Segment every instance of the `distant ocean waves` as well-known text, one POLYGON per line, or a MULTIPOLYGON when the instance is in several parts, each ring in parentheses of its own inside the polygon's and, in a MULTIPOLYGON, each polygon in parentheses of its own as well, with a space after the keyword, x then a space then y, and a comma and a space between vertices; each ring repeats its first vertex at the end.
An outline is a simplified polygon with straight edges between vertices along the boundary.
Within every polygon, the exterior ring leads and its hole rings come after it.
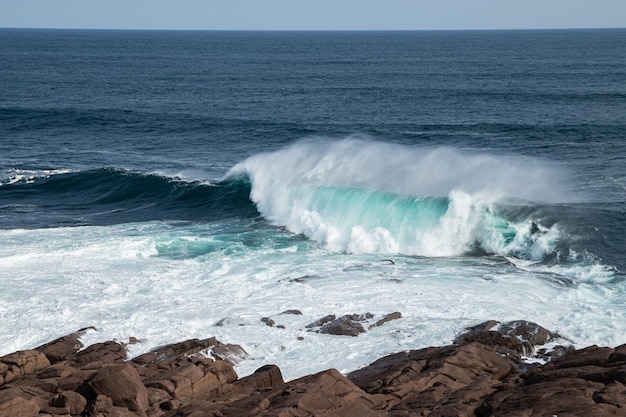
POLYGON ((258 217, 258 213, 249 199, 250 186, 248 182, 236 180, 213 184, 197 181, 190 182, 157 174, 147 174, 122 169, 104 168, 69 173, 64 170, 15 170, 6 173, 0 184, 0 214, 0 228, 33 228, 88 225, 105 225, 156 220, 215 221, 227 218, 249 218, 258 217))

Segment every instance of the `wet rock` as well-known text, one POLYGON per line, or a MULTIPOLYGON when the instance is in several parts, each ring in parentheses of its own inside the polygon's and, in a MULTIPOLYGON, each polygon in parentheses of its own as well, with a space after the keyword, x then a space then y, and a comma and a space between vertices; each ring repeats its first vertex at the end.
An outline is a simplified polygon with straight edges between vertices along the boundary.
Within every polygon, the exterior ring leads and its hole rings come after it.
POLYGON ((471 415, 479 403, 480 398, 494 392, 497 386, 506 378, 517 373, 511 362, 487 346, 477 343, 469 343, 464 345, 441 348, 430 348, 393 355, 380 359, 364 369, 350 373, 347 378, 370 394, 385 395, 386 410, 397 412, 404 410, 430 410, 436 415, 445 415, 452 411, 464 409, 465 415, 471 415))
POLYGON ((316 327, 320 327, 327 323, 332 321, 336 319, 336 315, 327 315, 316 321, 305 326, 307 329, 311 329, 316 327))
POLYGON ((558 346, 550 350, 537 347, 558 339, 563 339, 558 335, 533 322, 519 320, 501 324, 495 321, 488 321, 466 329, 464 333, 455 339, 455 344, 461 344, 471 342, 477 342, 492 347, 497 351, 510 357, 521 365, 524 358, 532 357, 547 361, 561 356, 574 347, 558 346))
MULTIPOLYGON (((364 324, 375 317, 370 313, 364 314, 351 314, 342 316, 338 318, 334 315, 328 315, 306 326, 308 330, 326 334, 348 336, 357 336, 366 331, 364 324)), ((382 325, 388 322, 402 317, 401 313, 395 312, 386 315, 374 323, 367 327, 368 330, 382 325)))
POLYGON ((372 329, 373 328, 378 327, 390 321, 402 318, 402 314, 399 312, 395 312, 385 315, 385 316, 368 327, 368 329, 372 329))
POLYGON ((280 315, 302 315, 302 312, 299 310, 293 309, 289 309, 291 310, 287 310, 280 313, 280 315))
POLYGON ((261 322, 265 323, 268 327, 273 327, 275 324, 274 320, 268 317, 263 317, 261 320, 261 322))
POLYGON ((322 326, 319 330, 320 333, 330 334, 334 335, 353 336, 358 336, 358 334, 366 332, 362 325, 358 320, 359 316, 353 315, 346 315, 334 320, 333 321, 322 326))

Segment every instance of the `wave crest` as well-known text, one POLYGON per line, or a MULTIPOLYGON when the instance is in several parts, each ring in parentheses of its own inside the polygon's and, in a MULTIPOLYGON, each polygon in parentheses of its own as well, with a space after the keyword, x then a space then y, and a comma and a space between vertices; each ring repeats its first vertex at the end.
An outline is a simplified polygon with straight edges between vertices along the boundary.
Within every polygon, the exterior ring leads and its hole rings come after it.
POLYGON ((497 213, 497 205, 508 199, 542 201, 563 197, 556 186, 559 172, 532 159, 503 157, 486 154, 467 154, 451 148, 424 149, 353 138, 337 141, 305 141, 275 152, 255 155, 232 168, 229 176, 247 175, 252 183, 251 198, 262 215, 273 223, 318 241, 330 250, 357 253, 377 253, 428 256, 455 256, 478 250, 501 255, 512 255, 526 259, 539 260, 552 251, 559 236, 557 228, 549 229, 528 218, 514 223, 497 213))

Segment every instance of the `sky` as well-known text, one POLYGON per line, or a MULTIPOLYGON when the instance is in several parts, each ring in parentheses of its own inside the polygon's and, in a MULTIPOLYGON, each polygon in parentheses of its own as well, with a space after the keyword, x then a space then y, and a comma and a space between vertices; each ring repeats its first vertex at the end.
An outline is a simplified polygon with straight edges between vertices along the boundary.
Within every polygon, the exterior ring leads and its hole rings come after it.
POLYGON ((425 30, 599 28, 626 27, 626 0, 241 0, 0 0, 0 27, 44 28, 129 29, 249 30, 425 30))

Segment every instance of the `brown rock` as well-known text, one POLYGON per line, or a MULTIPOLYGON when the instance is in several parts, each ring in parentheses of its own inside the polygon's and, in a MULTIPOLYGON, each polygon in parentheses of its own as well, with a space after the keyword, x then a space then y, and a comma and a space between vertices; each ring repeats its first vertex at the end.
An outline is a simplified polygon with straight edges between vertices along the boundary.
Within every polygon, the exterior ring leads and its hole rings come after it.
POLYGON ((97 395, 95 399, 92 403, 88 405, 87 415, 99 416, 99 413, 103 413, 106 415, 113 407, 113 402, 111 398, 105 395, 97 395))
POLYGON ((30 386, 10 386, 0 390, 0 404, 11 401, 15 398, 19 397, 29 401, 37 405, 39 409, 45 408, 48 405, 52 395, 38 388, 30 386))
POLYGON ((74 355, 73 360, 76 364, 81 365, 81 369, 96 369, 107 363, 120 363, 126 361, 126 347, 119 343, 112 341, 102 343, 98 343, 90 346, 74 355), (95 363, 91 368, 84 365, 95 363))
POLYGON ((41 409, 42 414, 43 413, 47 413, 53 415, 69 415, 70 413, 69 408, 65 407, 46 406, 41 409))
POLYGON ((172 396, 168 392, 157 388, 149 387, 147 388, 148 396, 148 401, 150 406, 154 407, 159 408, 160 404, 170 400, 172 396))
POLYGON ((59 362, 74 354, 80 350, 83 346, 79 339, 82 336, 89 330, 96 330, 92 327, 81 329, 73 333, 54 340, 37 348, 37 350, 45 354, 51 363, 59 362))
POLYGON ((145 412, 149 406, 147 389, 143 384, 138 372, 130 363, 106 365, 100 369, 89 383, 94 392, 98 395, 104 395, 111 398, 113 405, 127 408, 132 411, 140 411, 145 412))
POLYGON ((327 315, 316 321, 305 326, 306 328, 311 329, 316 327, 320 327, 323 325, 336 319, 336 315, 327 315))
POLYGON ((33 373, 50 365, 50 363, 45 354, 42 353, 36 350, 27 350, 13 353, 0 358, 0 363, 2 364, 0 378, 2 383, 8 383, 22 376, 33 373))
POLYGON ((382 416, 387 414, 380 409, 382 403, 375 397, 368 394, 356 386, 334 368, 317 374, 295 380, 280 388, 281 392, 279 396, 273 397, 266 408, 258 410, 258 415, 268 416, 281 414, 288 415, 288 410, 297 410, 299 415, 322 416, 366 417, 382 416))
POLYGON ((76 390, 83 385, 96 373, 96 370, 76 370, 66 377, 58 378, 58 384, 57 391, 72 391, 76 390))
POLYGON ((319 332, 322 333, 336 335, 352 336, 354 337, 361 333, 365 333, 365 330, 361 324, 357 321, 355 321, 349 316, 343 316, 331 322, 326 324, 320 328, 319 332))
POLYGON ((626 345, 622 345, 616 348, 615 348, 609 357, 609 362, 611 363, 615 363, 626 362, 626 345))
POLYGON ((502 380, 511 375, 515 375, 515 369, 510 362, 487 346, 477 343, 469 343, 464 345, 439 348, 430 348, 393 355, 380 359, 366 368, 350 373, 347 378, 370 394, 384 395, 386 403, 385 408, 390 411, 399 412, 403 410, 428 410, 435 415, 445 415, 451 410, 463 408, 470 416, 479 404, 480 398, 494 392, 502 380))
POLYGON ((320 373, 295 380, 271 390, 253 394, 232 402, 224 403, 215 403, 205 402, 194 404, 184 405, 167 417, 246 416, 320 416, 351 417, 374 417, 388 414, 376 408, 382 404, 374 397, 367 394, 353 384, 337 371, 332 369, 320 373))
POLYGON ((455 339, 455 344, 477 342, 492 347, 497 351, 510 357, 520 365, 522 370, 526 368, 523 362, 523 357, 536 357, 547 361, 561 356, 574 348, 562 346, 551 351, 544 349, 537 349, 537 347, 560 337, 539 325, 528 321, 519 320, 501 324, 495 321, 488 321, 472 327, 467 328, 465 332, 455 339))
POLYGON ((0 417, 34 417, 38 415, 41 408, 35 403, 22 397, 17 396, 12 398, 5 401, 0 400, 0 417))
POLYGON ((137 417, 137 414, 132 412, 128 409, 123 407, 118 407, 114 406, 107 412, 106 416, 109 417, 137 417))
POLYGON ((402 314, 399 312, 395 312, 386 315, 375 323, 371 325, 370 325, 368 329, 372 329, 373 328, 378 327, 390 321, 402 318, 402 314))
POLYGON ((42 379, 49 378, 65 378, 69 376, 78 369, 70 365, 69 361, 64 361, 62 362, 58 362, 43 369, 37 373, 37 377, 42 379))
POLYGON ((73 415, 81 414, 85 409, 87 404, 87 400, 81 395, 76 392, 72 391, 64 391, 54 397, 51 403, 52 406, 59 407, 65 407, 69 410, 69 414, 75 414, 73 415))
POLYGON ((235 385, 244 389, 249 394, 255 391, 271 389, 284 384, 284 381, 280 369, 275 365, 266 365, 254 371, 254 373, 235 382, 235 385))

